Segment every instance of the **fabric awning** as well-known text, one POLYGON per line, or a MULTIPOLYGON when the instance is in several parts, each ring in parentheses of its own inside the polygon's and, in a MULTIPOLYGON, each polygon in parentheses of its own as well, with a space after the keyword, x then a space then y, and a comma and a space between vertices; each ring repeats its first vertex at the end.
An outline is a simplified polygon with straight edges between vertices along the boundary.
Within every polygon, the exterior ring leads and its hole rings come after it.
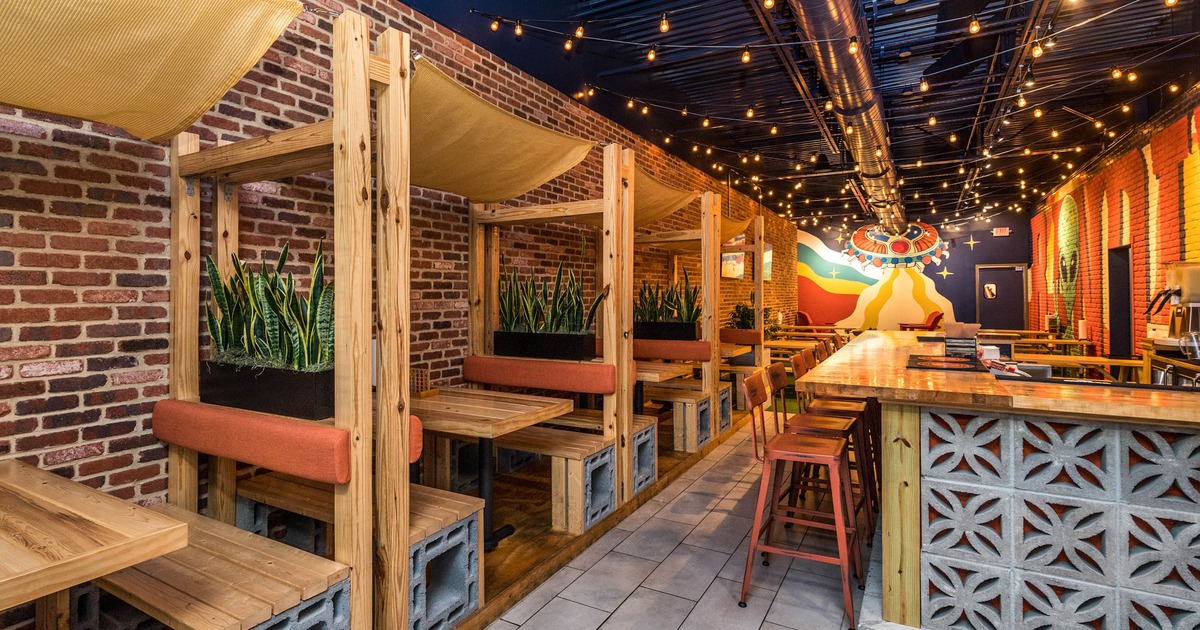
POLYGON ((483 100, 424 59, 418 59, 411 94, 411 132, 412 142, 411 175, 413 185, 455 193, 479 203, 501 202, 513 199, 544 184, 582 162, 595 143, 555 131, 513 115, 483 100))
MULTIPOLYGON (((721 243, 725 243, 740 234, 744 233, 749 226, 753 219, 737 220, 721 217, 720 237, 721 243)), ((684 241, 680 242, 657 243, 652 246, 654 247, 668 250, 675 254, 685 254, 694 253, 698 254, 701 250, 701 243, 697 241, 684 241)))
POLYGON ((6 69, 0 73, 0 101, 13 106, 85 119, 121 127, 135 136, 156 141, 167 139, 187 129, 250 70, 304 6, 297 0, 205 0, 201 2, 148 2, 141 0, 4 0, 0 2, 0 56, 6 69))
MULTIPOLYGON (((656 179, 639 166, 635 166, 634 193, 634 227, 639 228, 647 226, 685 207, 699 196, 699 192, 676 188, 656 179)), ((579 223, 600 227, 603 219, 596 217, 584 217, 577 219, 579 223)))

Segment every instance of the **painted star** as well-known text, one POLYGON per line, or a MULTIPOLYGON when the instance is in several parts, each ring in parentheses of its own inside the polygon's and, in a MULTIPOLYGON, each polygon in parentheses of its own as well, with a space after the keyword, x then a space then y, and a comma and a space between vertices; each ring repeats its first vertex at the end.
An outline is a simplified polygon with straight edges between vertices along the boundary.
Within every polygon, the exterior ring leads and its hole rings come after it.
POLYGON ((945 280, 949 276, 954 274, 948 268, 944 268, 940 271, 934 274, 941 276, 945 280))
POLYGON ((973 250, 975 245, 979 244, 981 242, 974 240, 973 235, 970 235, 969 240, 964 243, 968 245, 973 250))
POLYGON ((839 273, 839 269, 833 268, 830 272, 831 277, 835 279, 836 279, 839 273))
POLYGON ((843 235, 839 234, 834 240, 840 245, 847 238, 843 235))

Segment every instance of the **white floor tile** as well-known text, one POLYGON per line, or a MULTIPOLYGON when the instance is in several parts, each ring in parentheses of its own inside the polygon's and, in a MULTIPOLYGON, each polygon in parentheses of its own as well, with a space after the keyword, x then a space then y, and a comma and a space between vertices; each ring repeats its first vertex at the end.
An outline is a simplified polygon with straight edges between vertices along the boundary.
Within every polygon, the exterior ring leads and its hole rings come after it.
POLYGON ((650 627, 654 630, 676 630, 684 620, 695 605, 693 601, 642 587, 636 590, 609 618, 600 629, 605 630, 646 630, 650 627))
POLYGON ((523 624, 553 599, 576 579, 583 574, 583 571, 568 567, 564 567, 554 574, 523 599, 501 616, 502 620, 519 625, 523 624))
POLYGON ((590 568, 618 545, 628 536, 630 532, 622 529, 612 529, 604 535, 568 564, 567 566, 585 571, 590 568))
MULTIPOLYGON (((778 590, 787 574, 794 559, 792 557, 775 554, 768 554, 769 566, 763 566, 761 555, 755 559, 751 576, 751 585, 757 587, 773 591, 778 590)), ((749 539, 747 535, 739 545, 719 574, 720 578, 731 580, 741 584, 745 573, 747 555, 749 547, 749 539)))
POLYGON ((839 630, 844 627, 845 608, 843 601, 843 594, 840 584, 817 575, 797 570, 793 568, 784 580, 766 617, 767 621, 798 630, 839 630))
POLYGON ((729 554, 684 544, 680 544, 643 582, 642 586, 695 601, 700 599, 729 559, 729 554))
POLYGON ((694 527, 687 524, 655 517, 650 519, 636 531, 631 534, 620 544, 616 547, 615 551, 659 562, 665 559, 677 545, 683 541, 694 527))
POLYGON ((683 492, 655 515, 657 518, 670 520, 695 526, 705 517, 720 500, 720 497, 692 492, 683 492))
POLYGON ((772 591, 751 587, 747 600, 747 607, 743 608, 738 606, 742 584, 718 578, 712 584, 681 626, 681 630, 757 630, 763 622, 775 595, 772 591))
POLYGON ((723 552, 728 554, 733 552, 750 531, 753 520, 743 516, 713 511, 706 515, 683 542, 687 544, 723 552))
POLYGON ((609 613, 561 598, 555 598, 543 608, 527 622, 521 626, 521 630, 562 630, 568 628, 572 630, 596 630, 606 619, 609 613))
POLYGON ((560 593, 559 597, 605 611, 612 612, 659 566, 657 562, 611 551, 560 593))

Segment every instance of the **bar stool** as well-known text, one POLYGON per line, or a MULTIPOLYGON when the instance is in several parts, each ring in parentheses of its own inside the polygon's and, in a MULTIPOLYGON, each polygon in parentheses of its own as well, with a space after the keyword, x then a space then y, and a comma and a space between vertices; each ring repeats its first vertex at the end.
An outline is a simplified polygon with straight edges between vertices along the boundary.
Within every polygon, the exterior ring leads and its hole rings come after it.
POLYGON ((845 608, 851 627, 855 626, 854 609, 850 584, 850 574, 852 570, 860 588, 865 584, 857 530, 850 517, 851 496, 849 467, 845 451, 847 442, 843 439, 780 433, 767 440, 765 404, 771 396, 761 372, 757 372, 743 380, 743 390, 750 410, 755 459, 763 464, 757 507, 752 529, 739 607, 745 607, 756 554, 764 552, 839 565, 841 573, 845 608), (790 462, 794 466, 808 465, 828 468, 833 514, 779 504, 780 486, 784 478, 784 466, 790 462), (838 554, 834 556, 789 549, 770 544, 771 526, 775 520, 833 531, 837 540, 838 554), (809 518, 799 518, 798 513, 809 518))
MULTIPOLYGON (((785 414, 784 431, 791 433, 824 437, 834 437, 847 440, 847 456, 852 456, 859 499, 854 504, 855 515, 862 511, 866 519, 867 531, 873 533, 875 524, 874 513, 878 511, 871 451, 866 433, 865 414, 831 413, 810 407, 809 411, 789 417, 785 414)), ((783 389, 787 384, 786 368, 781 362, 768 366, 768 377, 772 390, 772 404, 777 410, 783 406, 782 401, 786 396, 783 389)), ((812 472, 798 468, 793 471, 793 491, 799 493, 798 488, 820 488, 822 484, 814 483, 812 472)), ((808 369, 799 353, 791 357, 793 372, 797 379, 805 375, 808 369)), ((799 408, 803 410, 801 393, 798 387, 795 394, 799 408)))
MULTIPOLYGON (((809 411, 827 415, 838 415, 855 417, 861 419, 865 434, 864 452, 869 454, 870 485, 872 492, 872 510, 878 512, 879 504, 881 471, 879 466, 880 450, 880 408, 876 400, 836 396, 811 397, 805 409, 809 411)), ((816 350, 804 350, 800 354, 807 370, 815 368, 822 359, 819 346, 816 350)), ((793 356, 793 369, 796 363, 793 356)))

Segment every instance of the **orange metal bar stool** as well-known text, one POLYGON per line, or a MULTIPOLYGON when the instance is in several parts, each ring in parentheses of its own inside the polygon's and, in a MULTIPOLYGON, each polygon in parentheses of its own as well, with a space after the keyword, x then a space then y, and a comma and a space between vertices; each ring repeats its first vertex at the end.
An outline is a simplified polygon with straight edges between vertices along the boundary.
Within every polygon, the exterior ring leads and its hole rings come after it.
POLYGON ((771 396, 761 372, 757 372, 743 380, 743 391, 750 409, 755 458, 763 464, 756 514, 752 528, 739 607, 745 607, 756 554, 765 552, 839 565, 842 578, 845 610, 851 626, 855 625, 850 579, 852 570, 860 588, 865 584, 857 531, 850 512, 852 502, 849 467, 844 439, 781 433, 767 440, 766 412, 765 405, 771 396), (833 509, 832 514, 783 505, 778 501, 785 465, 790 462, 795 466, 802 465, 821 466, 828 468, 833 509), (834 531, 839 552, 836 556, 805 552, 772 545, 770 541, 771 526, 776 520, 834 531), (799 518, 798 513, 809 518, 799 518))
MULTIPOLYGON (((872 507, 876 513, 879 509, 880 490, 878 485, 881 473, 879 466, 880 448, 880 408, 877 401, 858 398, 835 396, 810 397, 806 410, 825 415, 839 415, 855 417, 861 419, 865 435, 863 452, 868 455, 872 507)), ((805 350, 800 353, 806 371, 815 368, 821 360, 820 348, 813 350, 805 350)), ((798 366, 793 356, 793 370, 798 366)))
MULTIPOLYGON (((872 459, 864 420, 865 414, 850 414, 830 413, 809 406, 809 411, 785 419, 784 428, 785 432, 824 437, 834 437, 848 440, 848 456, 852 455, 853 467, 857 477, 856 487, 860 498, 854 503, 855 513, 861 512, 866 516, 867 531, 873 534, 875 525, 874 514, 877 510, 872 459)), ((777 413, 786 398, 787 373, 783 363, 775 363, 768 367, 768 378, 772 391, 772 403, 777 413)), ((801 471, 799 467, 793 471, 793 487, 821 487, 814 480, 808 470, 801 471)), ((798 380, 808 371, 800 353, 791 357, 793 372, 798 380)), ((803 409, 801 392, 798 387, 795 393, 798 406, 803 409)))

